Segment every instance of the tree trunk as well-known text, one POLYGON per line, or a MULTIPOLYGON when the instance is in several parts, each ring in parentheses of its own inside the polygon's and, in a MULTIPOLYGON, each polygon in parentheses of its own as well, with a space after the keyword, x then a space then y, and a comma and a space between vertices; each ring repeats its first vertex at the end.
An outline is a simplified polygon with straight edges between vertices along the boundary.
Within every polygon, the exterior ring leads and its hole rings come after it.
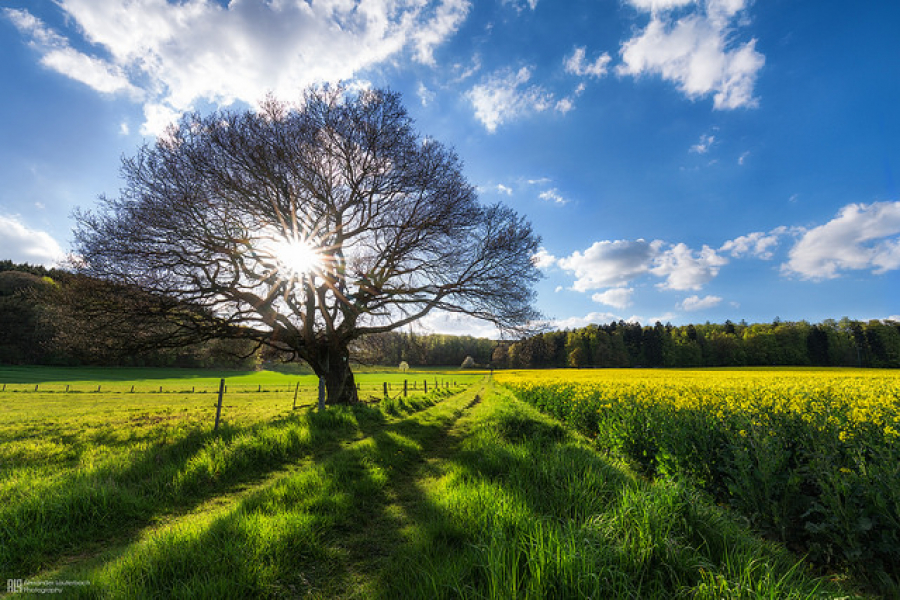
POLYGON ((324 380, 326 392, 326 404, 330 405, 339 404, 350 404, 358 402, 358 396, 354 377, 350 367, 349 358, 349 349, 344 345, 322 345, 316 354, 317 360, 307 360, 315 373, 324 380))

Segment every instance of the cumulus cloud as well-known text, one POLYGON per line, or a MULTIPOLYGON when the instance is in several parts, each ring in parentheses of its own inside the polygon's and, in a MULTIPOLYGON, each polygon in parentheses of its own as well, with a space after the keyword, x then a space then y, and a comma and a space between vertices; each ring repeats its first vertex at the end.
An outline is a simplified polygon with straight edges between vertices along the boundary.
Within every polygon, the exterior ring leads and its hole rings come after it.
POLYGON ((715 109, 735 109, 741 107, 754 107, 759 103, 753 94, 757 76, 765 62, 765 57, 755 50, 756 39, 752 39, 742 44, 735 43, 735 30, 748 0, 707 0, 701 3, 684 0, 630 0, 630 4, 640 10, 652 13, 647 27, 624 43, 620 49, 622 62, 616 69, 620 75, 639 76, 652 73, 672 82, 691 99, 713 95, 715 109), (690 7, 694 8, 686 15, 673 9, 690 7))
POLYGON ((573 54, 564 60, 565 72, 584 77, 590 77, 599 78, 607 74, 609 61, 611 63, 611 58, 608 53, 604 53, 591 62, 586 62, 586 50, 583 46, 574 48, 573 54))
POLYGON ((557 258, 548 252, 545 248, 541 247, 536 254, 532 256, 532 261, 535 266, 540 269, 544 269, 549 268, 555 265, 557 261, 557 258))
POLYGON ((656 257, 651 272, 655 275, 666 278, 665 282, 658 284, 659 288, 677 290, 694 290, 699 289, 718 275, 720 267, 728 263, 727 259, 718 255, 716 251, 705 245, 696 253, 683 243, 679 243, 656 257))
POLYGON ((475 111, 475 115, 489 132, 494 132, 501 124, 521 118, 529 114, 543 112, 552 108, 558 108, 565 113, 565 106, 558 105, 553 94, 539 85, 527 85, 531 78, 531 70, 527 67, 522 67, 518 71, 502 70, 487 77, 469 91, 467 96, 475 111))
POLYGON ((721 246, 720 251, 729 253, 733 257, 738 258, 746 256, 759 258, 767 261, 773 257, 773 252, 779 242, 779 237, 789 231, 787 227, 779 227, 768 233, 760 232, 753 232, 726 242, 721 246))
POLYGON ((0 215, 0 256, 15 262, 52 266, 64 259, 64 252, 56 240, 46 232, 32 229, 23 224, 18 217, 0 215))
POLYGON ((162 118, 188 110, 199 100, 224 106, 240 99, 252 105, 271 92, 280 97, 292 97, 309 84, 352 79, 361 71, 407 52, 420 63, 434 64, 433 51, 459 28, 470 10, 469 0, 439 0, 432 2, 321 0, 314 2, 231 2, 226 5, 200 0, 173 3, 165 0, 140 0, 109 2, 90 0, 59 0, 56 4, 73 26, 68 38, 51 29, 25 10, 6 9, 4 13, 41 55, 41 64, 104 93, 128 95, 144 103, 145 130, 161 131, 162 118))
POLYGON ((575 274, 574 290, 582 292, 597 289, 622 287, 637 278, 648 274, 665 279, 656 287, 674 290, 694 290, 699 289, 717 276, 721 266, 727 264, 728 259, 719 255, 716 250, 704 245, 700 251, 695 251, 682 243, 671 245, 659 240, 650 242, 640 239, 635 241, 621 240, 596 242, 582 253, 577 251, 568 257, 557 260, 560 267, 575 274))
POLYGON ((662 242, 658 241, 650 242, 640 239, 635 241, 621 240, 596 242, 582 253, 577 251, 568 257, 559 259, 558 264, 565 270, 574 272, 576 279, 572 289, 583 292, 589 290, 620 286, 650 271, 654 257, 658 255, 662 242))
POLYGON ((634 288, 621 288, 614 288, 601 293, 592 294, 592 301, 608 305, 616 308, 623 309, 631 305, 634 292, 634 288))
POLYGON ((708 309, 716 306, 723 301, 721 297, 710 295, 708 295, 702 298, 696 295, 694 295, 685 299, 681 304, 681 308, 686 311, 695 311, 708 309))
POLYGON ((842 208, 836 217, 824 225, 806 231, 790 251, 788 262, 781 266, 785 274, 796 274, 805 279, 830 279, 839 277, 842 271, 857 270, 870 270, 876 275, 900 269, 900 202, 878 202, 871 204, 851 204, 842 208))

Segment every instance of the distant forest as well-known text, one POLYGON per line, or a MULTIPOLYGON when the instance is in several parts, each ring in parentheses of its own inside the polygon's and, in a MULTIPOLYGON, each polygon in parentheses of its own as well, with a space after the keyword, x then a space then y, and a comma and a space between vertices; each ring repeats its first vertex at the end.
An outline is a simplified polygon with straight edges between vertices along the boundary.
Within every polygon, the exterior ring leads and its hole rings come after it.
MULTIPOLYGON (((518 341, 500 341, 464 336, 392 332, 360 340, 353 353, 362 363, 380 365, 442 366, 459 365, 470 355, 479 366, 499 368, 606 367, 825 366, 900 368, 900 323, 893 321, 856 321, 845 317, 839 321, 827 320, 821 323, 795 322, 701 324, 674 326, 657 322, 653 327, 623 321, 589 326, 573 330, 544 332, 518 341)), ((165 325, 144 319, 139 323, 117 323, 112 329, 90 329, 71 315, 72 297, 67 290, 76 288, 74 275, 65 271, 4 261, 0 261, 0 363, 23 364, 252 368, 281 358, 242 341, 213 339, 184 347, 175 335, 168 347, 141 346, 140 340, 161 337, 142 334, 152 327, 157 334, 165 325)))

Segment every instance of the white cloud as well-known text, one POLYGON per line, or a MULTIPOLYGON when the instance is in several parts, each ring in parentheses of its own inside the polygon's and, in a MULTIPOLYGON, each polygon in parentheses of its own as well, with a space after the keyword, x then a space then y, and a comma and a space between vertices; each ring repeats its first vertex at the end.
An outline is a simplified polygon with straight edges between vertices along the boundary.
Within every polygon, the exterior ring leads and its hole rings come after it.
POLYGON ((565 97, 559 100, 558 100, 555 106, 555 109, 562 114, 565 114, 569 112, 574 109, 574 100, 570 97, 565 97))
POLYGON ((699 140, 697 144, 691 146, 689 151, 693 153, 704 154, 708 152, 710 148, 714 143, 716 139, 714 135, 701 135, 699 140))
POLYGON ((699 289, 705 284, 717 276, 720 267, 728 263, 727 259, 718 255, 716 251, 704 245, 699 253, 695 253, 682 242, 655 257, 652 274, 666 278, 665 282, 657 285, 664 289, 680 290, 699 289))
POLYGON ((423 107, 428 105, 433 101, 435 97, 435 93, 428 89, 424 84, 420 82, 417 90, 417 94, 423 107))
POLYGON ((555 319, 549 323, 554 328, 560 330, 570 329, 571 330, 585 327, 588 325, 622 321, 621 316, 606 312, 592 312, 582 317, 570 317, 563 319, 555 319))
POLYGON ((604 292, 593 294, 592 301, 615 307, 616 308, 623 309, 631 305, 634 292, 634 288, 614 288, 604 292))
POLYGON ((498 193, 504 194, 508 196, 511 196, 513 192, 512 188, 502 184, 498 184, 496 187, 498 193))
POLYGON ((632 6, 640 10, 650 12, 650 11, 655 12, 667 10, 693 4, 696 0, 627 0, 632 6))
POLYGON ((552 202, 559 205, 564 205, 568 203, 568 200, 561 196, 559 192, 556 188, 552 188, 552 189, 544 191, 539 194, 539 198, 546 201, 552 202))
POLYGON ((550 268, 556 264, 557 258, 548 252, 545 248, 541 247, 536 254, 532 256, 532 261, 535 266, 540 269, 550 268))
POLYGON ((745 151, 739 156, 738 160, 738 164, 740 165, 744 165, 746 161, 750 154, 750 152, 749 151, 745 151))
POLYGON ((576 251, 570 256, 558 260, 559 267, 574 273, 576 278, 572 289, 582 292, 601 288, 620 287, 641 276, 649 274, 666 279, 656 286, 662 289, 680 290, 699 289, 718 275, 720 267, 727 264, 728 260, 706 245, 697 253, 684 244, 669 245, 659 240, 650 242, 640 239, 635 241, 620 240, 595 242, 583 253, 576 251))
POLYGON ((63 250, 53 237, 46 232, 32 229, 23 224, 18 217, 0 215, 0 256, 11 261, 50 266, 65 259, 63 250))
POLYGON ((708 309, 716 306, 723 301, 721 297, 710 295, 700 298, 696 294, 685 299, 681 304, 681 308, 686 311, 695 311, 708 309))
POLYGON ((535 10, 539 0, 503 0, 503 4, 507 5, 511 5, 515 7, 517 11, 522 12, 526 6, 533 11, 535 10))
POLYGON ((773 257, 773 252, 779 242, 779 237, 789 231, 784 227, 779 227, 769 233, 755 232, 725 242, 720 249, 721 252, 728 252, 731 256, 736 258, 746 256, 756 257, 761 259, 768 260, 773 257))
POLYGON ((543 112, 556 106, 554 95, 540 86, 527 85, 531 78, 531 70, 527 67, 522 67, 518 71, 504 70, 489 76, 469 91, 467 96, 475 110, 475 115, 489 132, 494 132, 499 125, 533 113, 543 112))
POLYGON ((755 50, 755 38, 743 44, 734 44, 735 17, 745 8, 746 0, 708 0, 686 17, 671 9, 694 3, 675 0, 632 0, 631 4, 639 9, 651 12, 650 21, 644 30, 625 42, 620 49, 622 63, 617 68, 618 74, 637 76, 652 73, 676 84, 683 93, 692 99, 713 95, 715 109, 731 109, 756 106, 758 102, 753 93, 756 78, 765 61, 765 57, 755 50))
POLYGON ((435 310, 418 321, 411 327, 413 331, 425 333, 433 333, 455 335, 461 336, 466 335, 478 338, 498 339, 500 333, 496 326, 491 323, 465 315, 451 313, 435 310))
POLYGON ((583 292, 588 290, 620 286, 639 276, 649 272, 652 260, 658 253, 662 242, 656 241, 651 243, 641 239, 634 241, 623 240, 595 242, 583 253, 576 251, 570 257, 560 259, 558 263, 563 269, 574 272, 576 279, 572 289, 583 292))
MULTIPOLYGON (((322 0, 313 3, 276 1, 268 2, 233 1, 227 4, 197 0, 174 3, 163 0, 133 0, 129 2, 97 2, 93 0, 57 0, 66 19, 73 23, 71 38, 61 36, 24 10, 5 9, 4 13, 42 55, 42 64, 104 93, 125 93, 142 100, 147 117, 182 113, 201 100, 224 106, 238 100, 254 104, 271 92, 279 97, 293 98, 307 85, 327 81, 350 80, 363 70, 408 52, 419 63, 434 64, 433 50, 457 31, 470 10, 469 0, 441 0, 435 3, 413 2, 322 0), (92 48, 85 51, 75 50, 75 46, 92 48)), ((166 123, 148 120, 142 130, 159 132, 166 123)))
POLYGON ((573 54, 564 60, 565 72, 584 77, 590 77, 599 78, 607 74, 609 61, 611 63, 611 58, 608 53, 604 53, 591 63, 585 62, 586 51, 584 46, 574 48, 573 54))
POLYGON ((807 279, 827 279, 839 277, 841 271, 871 269, 874 274, 882 274, 892 270, 900 269, 900 202, 880 202, 869 205, 861 204, 851 204, 842 208, 836 217, 824 225, 806 231, 790 251, 788 262, 781 266, 784 273, 798 275, 807 279))

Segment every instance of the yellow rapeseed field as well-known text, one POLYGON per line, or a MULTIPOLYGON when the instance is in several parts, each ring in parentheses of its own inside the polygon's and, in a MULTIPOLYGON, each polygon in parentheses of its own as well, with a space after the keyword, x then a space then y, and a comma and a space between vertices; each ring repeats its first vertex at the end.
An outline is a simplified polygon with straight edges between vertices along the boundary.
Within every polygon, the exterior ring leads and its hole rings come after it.
POLYGON ((900 438, 900 370, 834 369, 794 369, 778 368, 725 370, 583 369, 529 370, 500 372, 495 379, 519 393, 530 395, 536 393, 551 394, 574 404, 589 402, 597 405, 598 410, 624 400, 641 405, 665 405, 672 408, 713 411, 719 419, 741 414, 764 426, 769 415, 790 412, 797 414, 806 422, 821 429, 828 425, 840 427, 841 438, 847 439, 854 434, 855 426, 862 423, 877 423, 888 438, 900 438))
POLYGON ((519 398, 554 416, 593 439, 598 448, 627 458, 650 476, 667 476, 693 483, 746 516, 759 529, 799 549, 821 564, 876 564, 895 577, 900 576, 900 370, 759 368, 676 370, 625 369, 504 371, 496 375, 497 381, 509 387, 519 398))

